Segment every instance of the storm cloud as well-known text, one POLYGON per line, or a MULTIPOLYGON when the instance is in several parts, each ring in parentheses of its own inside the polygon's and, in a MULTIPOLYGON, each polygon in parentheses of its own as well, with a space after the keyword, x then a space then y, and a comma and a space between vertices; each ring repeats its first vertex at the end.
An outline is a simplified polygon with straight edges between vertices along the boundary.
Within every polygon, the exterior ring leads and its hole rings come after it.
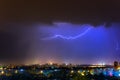
POLYGON ((9 24, 13 23, 28 24, 42 23, 45 24, 51 24, 55 21, 66 22, 75 23, 75 24, 79 23, 83 24, 85 23, 90 24, 97 25, 101 24, 106 23, 106 26, 108 26, 113 22, 120 22, 120 2, 119 0, 111 0, 107 1, 103 0, 79 0, 81 1, 77 0, 72 1, 70 0, 65 0, 67 1, 61 0, 54 1, 48 0, 43 1, 39 0, 34 1, 32 0, 22 0, 18 1, 14 0, 1 0, 0 3, 0 20, 1 24, 9 24))

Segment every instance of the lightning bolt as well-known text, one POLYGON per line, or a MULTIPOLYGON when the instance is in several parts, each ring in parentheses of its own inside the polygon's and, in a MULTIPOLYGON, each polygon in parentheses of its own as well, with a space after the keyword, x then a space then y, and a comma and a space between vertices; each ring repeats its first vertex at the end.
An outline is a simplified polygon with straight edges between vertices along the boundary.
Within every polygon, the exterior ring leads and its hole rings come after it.
POLYGON ((73 40, 81 37, 88 33, 89 30, 91 30, 91 28, 88 28, 88 29, 84 31, 85 32, 78 34, 80 35, 75 36, 71 37, 73 36, 69 36, 59 35, 60 34, 56 35, 42 39, 45 40, 49 40, 57 38, 69 40, 73 40))

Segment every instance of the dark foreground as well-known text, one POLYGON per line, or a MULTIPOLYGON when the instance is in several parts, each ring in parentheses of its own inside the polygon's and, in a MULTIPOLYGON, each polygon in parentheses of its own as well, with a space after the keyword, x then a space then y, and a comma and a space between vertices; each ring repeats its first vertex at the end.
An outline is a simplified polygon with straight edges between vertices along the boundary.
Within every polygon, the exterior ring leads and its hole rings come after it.
POLYGON ((41 66, 38 65, 34 66, 13 66, 15 67, 11 66, 1 66, 0 69, 0 80, 120 80, 120 69, 116 70, 112 67, 111 66, 109 67, 103 67, 89 66, 91 67, 79 66, 74 67, 72 66, 57 66, 51 65, 41 66))
POLYGON ((78 74, 74 73, 71 75, 72 74, 67 74, 64 72, 60 72, 58 73, 54 73, 46 77, 47 76, 36 74, 37 75, 33 74, 28 74, 30 75, 26 74, 15 74, 11 76, 6 76, 4 75, 0 76, 0 80, 120 80, 120 79, 114 76, 110 77, 111 76, 105 76, 102 74, 97 75, 93 75, 87 74, 89 75, 83 75, 85 76, 78 74))

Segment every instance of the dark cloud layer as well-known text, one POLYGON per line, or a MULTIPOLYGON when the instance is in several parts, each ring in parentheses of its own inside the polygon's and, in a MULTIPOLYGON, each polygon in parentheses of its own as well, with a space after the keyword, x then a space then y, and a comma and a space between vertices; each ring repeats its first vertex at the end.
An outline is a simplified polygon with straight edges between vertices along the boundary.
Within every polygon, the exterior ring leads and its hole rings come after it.
POLYGON ((23 23, 27 24, 36 23, 41 23, 50 24, 54 21, 62 21, 76 23, 88 23, 96 25, 99 24, 106 22, 108 27, 111 22, 119 22, 120 20, 120 1, 118 0, 65 0, 47 0, 43 1, 39 0, 34 1, 32 0, 19 0, 21 1, 15 0, 1 0, 0 3, 0 21, 2 24, 11 23, 23 23))

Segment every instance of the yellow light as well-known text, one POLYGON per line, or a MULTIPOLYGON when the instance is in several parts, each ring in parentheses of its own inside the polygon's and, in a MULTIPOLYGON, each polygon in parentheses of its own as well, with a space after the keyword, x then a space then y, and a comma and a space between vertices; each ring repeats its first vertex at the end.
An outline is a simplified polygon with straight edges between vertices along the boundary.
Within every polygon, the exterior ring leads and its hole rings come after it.
POLYGON ((79 69, 78 72, 79 73, 80 73, 79 69))
POLYGON ((80 74, 83 76, 86 74, 82 73, 80 74))
POLYGON ((72 71, 71 69, 71 73, 74 73, 73 69, 72 71))
POLYGON ((4 71, 1 71, 1 74, 4 74, 4 71))
POLYGON ((40 73, 42 74, 43 72, 41 69, 40 73))
POLYGON ((91 75, 94 75, 93 71, 92 73, 91 71, 91 75))
POLYGON ((92 69, 90 72, 91 75, 94 75, 94 71, 92 69))
POLYGON ((18 70, 15 70, 16 75, 18 72, 18 70))
POLYGON ((119 70, 120 70, 120 67, 116 68, 119 70))
POLYGON ((85 72, 85 70, 82 71, 85 72))

